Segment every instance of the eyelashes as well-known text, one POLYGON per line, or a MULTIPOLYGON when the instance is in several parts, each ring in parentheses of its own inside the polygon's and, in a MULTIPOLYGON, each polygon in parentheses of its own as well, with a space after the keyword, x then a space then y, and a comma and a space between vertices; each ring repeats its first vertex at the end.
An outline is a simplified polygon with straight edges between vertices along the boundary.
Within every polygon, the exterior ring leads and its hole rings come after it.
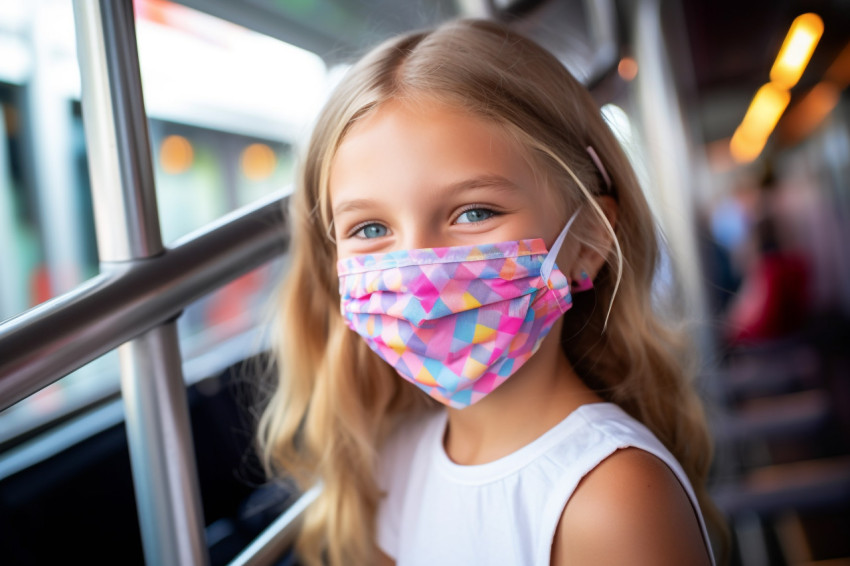
POLYGON ((384 225, 378 222, 372 221, 366 221, 358 224, 348 232, 347 237, 353 237, 363 239, 372 239, 382 237, 388 235, 389 229, 384 225))
MULTIPOLYGON (((486 222, 505 213, 488 206, 477 204, 471 204, 465 206, 453 215, 451 225, 472 225, 486 222)), ((355 238, 363 240, 367 240, 381 238, 391 234, 390 229, 382 222, 375 220, 367 220, 357 224, 346 232, 346 238, 355 238)))
POLYGON ((479 205, 471 205, 461 211, 459 215, 455 218, 454 224, 470 224, 484 222, 500 214, 496 211, 490 208, 479 205))

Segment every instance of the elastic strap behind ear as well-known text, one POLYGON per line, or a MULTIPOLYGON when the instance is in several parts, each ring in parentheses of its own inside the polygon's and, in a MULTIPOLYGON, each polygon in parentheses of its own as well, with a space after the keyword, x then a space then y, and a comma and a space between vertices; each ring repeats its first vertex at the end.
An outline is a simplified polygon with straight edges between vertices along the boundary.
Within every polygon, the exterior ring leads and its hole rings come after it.
POLYGON ((606 169, 603 164, 598 155, 592 146, 587 146, 586 149, 587 152, 591 158, 602 177, 605 183, 609 192, 612 188, 612 182, 610 177, 606 169))

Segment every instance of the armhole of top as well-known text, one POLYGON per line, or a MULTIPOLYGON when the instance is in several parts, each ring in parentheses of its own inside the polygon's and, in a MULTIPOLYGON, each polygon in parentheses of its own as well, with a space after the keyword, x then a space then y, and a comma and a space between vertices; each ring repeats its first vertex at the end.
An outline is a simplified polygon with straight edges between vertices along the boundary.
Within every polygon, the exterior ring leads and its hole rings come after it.
POLYGON ((646 443, 622 443, 606 443, 600 449, 592 451, 578 462, 581 472, 578 476, 574 474, 564 480, 557 488, 545 510, 543 522, 549 543, 546 557, 540 556, 541 564, 551 564, 551 554, 560 520, 569 502, 582 480, 602 463, 619 451, 629 448, 637 449, 649 454, 660 460, 672 473, 676 480, 684 491, 699 525, 703 542, 708 553, 711 565, 716 564, 714 555, 707 529, 698 501, 691 485, 680 465, 675 460, 671 463, 663 452, 658 451, 646 443))
POLYGON ((619 449, 615 444, 606 442, 594 449, 587 452, 574 464, 579 473, 571 473, 558 484, 549 500, 543 513, 543 531, 546 535, 547 545, 541 545, 537 564, 551 564, 551 554, 559 524, 564 511, 581 480, 585 477, 603 461, 619 449))

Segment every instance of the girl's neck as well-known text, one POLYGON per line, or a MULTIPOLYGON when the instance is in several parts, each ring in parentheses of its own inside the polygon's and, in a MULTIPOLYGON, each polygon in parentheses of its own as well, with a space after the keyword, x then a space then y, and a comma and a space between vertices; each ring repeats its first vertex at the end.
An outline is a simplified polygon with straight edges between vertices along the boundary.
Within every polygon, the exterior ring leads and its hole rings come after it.
POLYGON ((580 405, 602 401, 577 375, 561 349, 556 337, 560 335, 560 323, 550 333, 538 351, 509 379, 479 402, 465 409, 448 409, 448 425, 444 443, 447 454, 452 461, 462 465, 471 465, 487 463, 508 455, 531 442, 560 422, 580 405))

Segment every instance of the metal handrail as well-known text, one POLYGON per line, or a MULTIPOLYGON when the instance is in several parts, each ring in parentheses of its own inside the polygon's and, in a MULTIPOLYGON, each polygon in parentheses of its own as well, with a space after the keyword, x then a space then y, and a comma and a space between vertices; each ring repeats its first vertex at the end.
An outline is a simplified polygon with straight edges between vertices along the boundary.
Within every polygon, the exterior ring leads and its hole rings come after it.
POLYGON ((303 493, 291 506, 265 529, 239 554, 227 566, 267 566, 277 562, 282 554, 293 546, 305 511, 319 495, 322 488, 320 483, 303 493))
POLYGON ((281 255, 287 249, 288 239, 285 217, 285 196, 278 194, 222 218, 202 230, 183 239, 159 256, 135 261, 110 264, 110 269, 74 290, 30 310, 0 325, 0 411, 57 380, 123 343, 176 316, 188 305, 225 284, 281 255))

